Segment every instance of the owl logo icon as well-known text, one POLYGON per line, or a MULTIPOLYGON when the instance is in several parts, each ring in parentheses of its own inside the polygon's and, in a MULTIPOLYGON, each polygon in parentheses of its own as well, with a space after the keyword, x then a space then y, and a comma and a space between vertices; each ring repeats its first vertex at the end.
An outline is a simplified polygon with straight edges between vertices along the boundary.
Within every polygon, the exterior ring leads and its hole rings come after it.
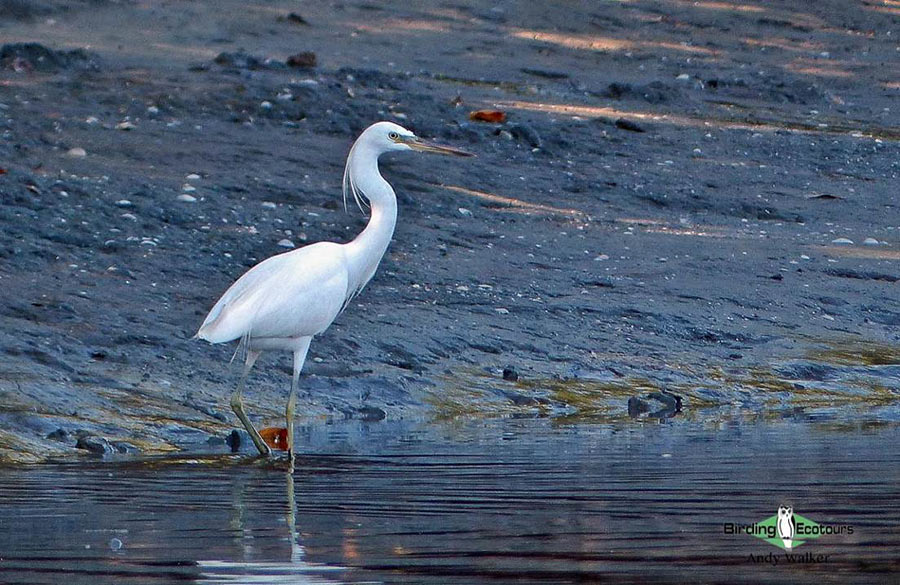
POLYGON ((796 527, 793 512, 793 508, 788 506, 779 506, 777 513, 777 532, 783 543, 786 550, 792 550, 793 539, 796 533, 796 527))

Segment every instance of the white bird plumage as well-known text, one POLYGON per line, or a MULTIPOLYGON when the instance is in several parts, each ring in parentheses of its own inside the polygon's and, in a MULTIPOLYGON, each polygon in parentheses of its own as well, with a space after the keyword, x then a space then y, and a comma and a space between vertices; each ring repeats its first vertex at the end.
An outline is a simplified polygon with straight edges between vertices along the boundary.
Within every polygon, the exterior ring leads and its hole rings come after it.
POLYGON ((352 196, 361 209, 364 196, 372 207, 367 227, 352 241, 344 244, 320 242, 271 257, 254 266, 233 283, 212 308, 200 327, 196 337, 215 343, 223 343, 239 339, 246 352, 244 370, 237 388, 232 396, 231 405, 261 454, 268 455, 271 450, 243 411, 242 392, 248 374, 262 350, 292 350, 294 363, 291 390, 286 410, 288 456, 293 459, 293 420, 298 379, 312 338, 328 328, 355 295, 359 293, 374 275, 392 237, 397 219, 397 202, 392 186, 380 175, 378 158, 386 152, 412 150, 467 156, 471 154, 452 148, 423 142, 410 131, 392 122, 378 122, 366 129, 354 143, 348 156, 343 179, 343 197, 352 196))

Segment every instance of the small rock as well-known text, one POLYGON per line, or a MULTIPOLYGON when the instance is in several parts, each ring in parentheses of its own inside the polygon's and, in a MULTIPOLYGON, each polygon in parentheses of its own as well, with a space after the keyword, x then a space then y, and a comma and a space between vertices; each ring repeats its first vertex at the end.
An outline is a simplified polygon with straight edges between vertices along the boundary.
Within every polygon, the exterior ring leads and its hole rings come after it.
POLYGON ((79 147, 75 147, 68 150, 66 154, 71 157, 85 157, 87 153, 84 148, 79 147))
POLYGON ((615 121, 615 126, 621 129, 630 131, 635 132, 642 133, 646 131, 643 127, 636 123, 632 121, 628 120, 624 118, 620 118, 615 121))
POLYGON ((305 69, 311 69, 316 67, 317 63, 317 58, 315 53, 311 52, 301 52, 296 54, 289 56, 286 62, 289 67, 305 69))
POLYGON ((115 204, 119 207, 129 207, 133 205, 131 201, 126 199, 117 200, 115 204))
POLYGON ((284 238, 286 239, 282 239, 277 242, 277 246, 285 248, 295 248, 295 244, 291 240, 284 238))
POLYGON ((261 204, 263 208, 272 209, 276 209, 277 207, 276 203, 269 201, 265 201, 261 204))
POLYGON ((629 416, 636 418, 641 415, 647 413, 652 409, 650 405, 647 401, 635 396, 633 396, 628 398, 627 407, 629 416))
POLYGON ((192 196, 193 195, 185 194, 184 193, 179 195, 176 198, 177 201, 184 202, 193 203, 197 201, 196 197, 192 196))
POLYGON ((472 212, 468 209, 460 207, 458 210, 459 214, 465 217, 472 217, 472 212))
POLYGON ((123 542, 118 538, 114 538, 110 539, 109 543, 109 547, 111 551, 116 551, 120 550, 123 546, 123 542))
POLYGON ((495 310, 498 314, 505 315, 509 314, 509 310, 505 308, 496 308, 495 310))
POLYGON ((514 138, 525 141, 527 143, 533 148, 542 148, 542 141, 536 130, 530 126, 523 124, 510 125, 508 129, 510 131, 514 138))
POLYGON ((122 213, 120 217, 127 220, 136 221, 137 217, 133 214, 129 213, 122 213))
POLYGON ((847 238, 839 238, 832 240, 831 244, 840 245, 853 245, 854 243, 853 241, 847 238))
POLYGON ((200 180, 201 176, 200 175, 195 173, 191 173, 186 176, 186 180, 200 180))
POLYGON ((69 433, 65 430, 61 428, 59 428, 47 434, 46 438, 51 440, 60 441, 67 441, 69 437, 69 433))
POLYGON ((685 73, 682 73, 676 77, 676 80, 683 81, 689 81, 691 76, 685 73))
POLYGON ((280 16, 276 19, 280 22, 287 22, 298 25, 309 26, 309 22, 305 18, 299 14, 294 12, 290 12, 287 16, 280 16))
POLYGON ((184 184, 182 187, 182 191, 188 193, 195 192, 196 188, 189 184, 184 184))
POLYGON ((269 101, 265 101, 261 102, 260 107, 267 110, 272 108, 273 106, 274 105, 270 102, 269 101))
POLYGON ((505 367, 502 374, 504 380, 514 382, 519 380, 519 376, 516 370, 511 367, 505 367))
POLYGON ((863 241, 863 245, 872 246, 876 246, 880 244, 880 243, 877 239, 870 237, 868 237, 863 241))
POLYGON ((158 114, 160 109, 156 106, 150 106, 147 108, 147 112, 152 115, 158 114))
POLYGON ((88 451, 93 454, 102 455, 114 453, 116 450, 106 438, 93 435, 89 435, 80 437, 76 444, 76 448, 88 451))
POLYGON ((138 126, 127 120, 116 124, 115 129, 123 131, 129 131, 134 129, 138 126))

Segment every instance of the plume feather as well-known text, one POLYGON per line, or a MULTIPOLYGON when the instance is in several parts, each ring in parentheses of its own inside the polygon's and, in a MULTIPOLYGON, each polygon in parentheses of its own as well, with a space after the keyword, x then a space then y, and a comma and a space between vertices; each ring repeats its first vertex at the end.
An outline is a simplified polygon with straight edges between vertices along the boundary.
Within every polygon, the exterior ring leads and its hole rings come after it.
POLYGON ((347 209, 348 190, 352 195, 355 202, 362 213, 365 214, 365 207, 369 207, 364 194, 355 184, 350 170, 356 147, 355 143, 348 156, 343 176, 342 187, 343 202, 345 213, 347 209))

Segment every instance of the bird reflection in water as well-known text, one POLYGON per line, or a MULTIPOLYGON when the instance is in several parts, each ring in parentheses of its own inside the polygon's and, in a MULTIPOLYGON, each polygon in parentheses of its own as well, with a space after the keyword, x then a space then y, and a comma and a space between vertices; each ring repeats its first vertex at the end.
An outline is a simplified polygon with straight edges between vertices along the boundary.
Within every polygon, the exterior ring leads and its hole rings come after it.
MULTIPOLYGON (((292 464, 286 472, 286 510, 285 515, 290 551, 289 560, 284 562, 270 561, 228 561, 212 560, 198 561, 201 572, 197 582, 206 585, 256 583, 327 584, 334 585, 348 583, 334 577, 346 571, 345 567, 309 562, 305 560, 306 551, 302 544, 297 526, 297 511, 292 464)), ((246 484, 243 479, 235 483, 232 495, 232 515, 229 524, 237 546, 241 547, 244 559, 251 559, 261 553, 254 548, 255 540, 251 529, 247 528, 246 484)))

